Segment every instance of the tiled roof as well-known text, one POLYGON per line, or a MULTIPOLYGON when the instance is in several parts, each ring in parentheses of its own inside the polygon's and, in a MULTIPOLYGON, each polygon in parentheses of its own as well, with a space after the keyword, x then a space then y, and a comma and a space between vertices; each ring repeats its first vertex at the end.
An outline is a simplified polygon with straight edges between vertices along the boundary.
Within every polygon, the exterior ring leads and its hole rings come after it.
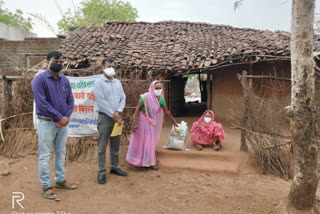
POLYGON ((98 27, 79 28, 72 32, 64 41, 60 49, 63 53, 69 68, 82 68, 89 64, 99 63, 104 58, 108 56, 115 59, 121 69, 136 68, 144 70, 171 73, 177 73, 186 71, 192 69, 206 68, 214 66, 224 62, 230 62, 248 59, 249 56, 270 57, 280 56, 281 57, 290 57, 290 35, 287 33, 243 28, 239 28, 223 25, 216 25, 205 23, 183 22, 166 21, 154 23, 138 22, 128 23, 118 22, 106 23, 98 27))

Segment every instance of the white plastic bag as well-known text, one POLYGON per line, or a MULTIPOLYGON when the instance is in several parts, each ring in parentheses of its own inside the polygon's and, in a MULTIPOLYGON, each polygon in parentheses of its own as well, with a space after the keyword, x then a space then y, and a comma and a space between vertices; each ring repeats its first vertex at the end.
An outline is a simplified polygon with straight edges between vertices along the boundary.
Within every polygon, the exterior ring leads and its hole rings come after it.
POLYGON ((186 122, 182 121, 177 127, 172 126, 172 128, 169 134, 168 142, 166 146, 164 146, 164 148, 182 150, 187 150, 186 145, 187 136, 188 132, 188 127, 186 122))

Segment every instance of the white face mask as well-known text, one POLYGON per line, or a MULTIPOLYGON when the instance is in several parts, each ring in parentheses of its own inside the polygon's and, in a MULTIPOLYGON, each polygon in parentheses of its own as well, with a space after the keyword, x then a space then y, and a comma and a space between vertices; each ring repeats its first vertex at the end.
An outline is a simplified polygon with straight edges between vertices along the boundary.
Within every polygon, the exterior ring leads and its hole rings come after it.
POLYGON ((209 118, 210 117, 205 117, 204 120, 206 123, 210 123, 212 119, 211 117, 209 118))
POLYGON ((156 96, 160 96, 162 92, 162 89, 158 89, 160 90, 154 90, 154 92, 156 96))
POLYGON ((111 68, 106 68, 105 67, 104 72, 107 76, 112 77, 115 75, 115 71, 114 68, 110 67, 111 68))

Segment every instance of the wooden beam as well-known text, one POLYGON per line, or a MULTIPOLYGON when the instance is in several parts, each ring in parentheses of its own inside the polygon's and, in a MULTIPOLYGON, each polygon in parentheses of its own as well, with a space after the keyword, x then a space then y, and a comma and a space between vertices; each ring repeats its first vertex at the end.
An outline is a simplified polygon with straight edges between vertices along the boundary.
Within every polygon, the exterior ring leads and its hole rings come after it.
POLYGON ((47 53, 19 53, 19 55, 30 56, 46 56, 49 54, 47 53))
MULTIPOLYGON (((248 75, 247 78, 250 79, 267 79, 276 80, 283 81, 287 81, 291 82, 291 79, 287 78, 278 77, 272 76, 256 75, 248 75)), ((315 80, 317 81, 314 82, 319 83, 320 83, 320 81, 315 80)))
POLYGON ((272 76, 256 75, 247 75, 249 76, 245 76, 249 79, 268 79, 273 80, 286 81, 290 81, 291 83, 291 79, 287 78, 278 77, 272 76))
MULTIPOLYGON (((211 72, 221 68, 230 67, 230 66, 241 65, 249 64, 249 62, 242 62, 234 63, 230 63, 228 62, 236 59, 230 59, 229 61, 225 61, 215 65, 207 67, 191 69, 185 71, 185 72, 178 74, 173 75, 175 76, 184 74, 188 74, 195 73, 199 72, 199 70, 209 72, 211 72)), ((263 62, 280 61, 290 61, 290 58, 284 57, 286 58, 283 57, 279 58, 274 58, 261 60, 253 61, 253 63, 263 62)))
MULTIPOLYGON (((0 80, 6 80, 13 81, 21 79, 31 78, 32 77, 22 76, 0 76, 0 80)), ((139 80, 123 79, 118 79, 122 82, 128 82, 132 81, 137 82, 149 82, 152 80, 139 80)), ((159 82, 170 82, 170 80, 159 80, 159 82)))

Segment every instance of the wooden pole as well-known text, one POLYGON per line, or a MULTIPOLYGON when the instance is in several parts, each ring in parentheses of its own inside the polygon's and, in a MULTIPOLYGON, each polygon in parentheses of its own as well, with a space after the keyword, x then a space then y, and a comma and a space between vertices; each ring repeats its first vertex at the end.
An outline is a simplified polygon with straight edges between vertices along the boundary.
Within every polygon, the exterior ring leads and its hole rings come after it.
POLYGON ((29 56, 26 56, 27 64, 27 69, 31 68, 30 67, 30 60, 29 56))
MULTIPOLYGON (((165 98, 168 102, 169 100, 170 92, 169 93, 170 88, 170 84, 169 83, 171 82, 164 82, 163 84, 165 87, 164 86, 165 90, 165 98)), ((170 104, 169 101, 167 107, 169 110, 170 108, 170 104)))
MULTIPOLYGON (((2 95, 3 100, 1 112, 1 118, 5 118, 9 116, 9 112, 11 108, 12 96, 12 81, 5 78, 7 77, 3 76, 2 79, 4 80, 3 83, 3 97, 2 95)), ((8 123, 4 122, 0 125, 2 125, 1 129, 4 130, 8 128, 8 123)))
POLYGON ((246 129, 248 117, 249 101, 249 88, 247 78, 247 73, 248 72, 244 71, 242 73, 242 77, 239 73, 238 76, 239 80, 240 79, 243 89, 244 97, 244 111, 243 118, 241 122, 241 126, 245 128, 241 130, 241 141, 240 150, 243 151, 247 152, 248 150, 248 148, 246 142, 246 129))
MULTIPOLYGON (((253 71, 253 68, 252 70, 253 66, 253 62, 252 57, 250 57, 249 66, 249 75, 252 75, 253 71)), ((249 89, 252 90, 252 86, 253 82, 252 84, 252 78, 250 78, 249 81, 249 89)))
MULTIPOLYGON (((211 96, 210 97, 212 96, 212 91, 210 91, 210 77, 211 73, 208 72, 207 75, 206 88, 207 86, 207 94, 211 96)), ((210 99, 207 98, 207 109, 211 110, 210 105, 211 105, 210 100, 212 99, 208 98, 210 99)))
POLYGON ((1 114, 0 117, 0 131, 1 139, 4 143, 4 138, 2 128, 3 128, 2 125, 1 114))
POLYGON ((213 107, 213 102, 212 104, 213 100, 213 91, 214 93, 213 88, 213 74, 211 73, 209 77, 209 88, 211 92, 210 99, 210 109, 214 108, 213 107))

